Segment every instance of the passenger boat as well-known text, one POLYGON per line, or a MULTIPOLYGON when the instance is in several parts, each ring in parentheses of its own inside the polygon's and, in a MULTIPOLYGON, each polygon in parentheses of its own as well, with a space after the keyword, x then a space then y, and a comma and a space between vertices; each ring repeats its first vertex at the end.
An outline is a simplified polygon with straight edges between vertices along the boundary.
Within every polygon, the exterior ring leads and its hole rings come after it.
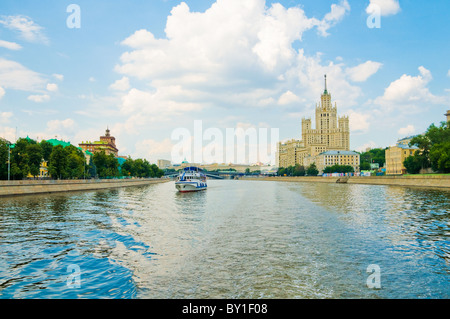
POLYGON ((179 175, 176 180, 175 185, 177 190, 182 193, 187 192, 192 192, 206 190, 207 188, 206 176, 201 168, 195 167, 186 167, 179 175))

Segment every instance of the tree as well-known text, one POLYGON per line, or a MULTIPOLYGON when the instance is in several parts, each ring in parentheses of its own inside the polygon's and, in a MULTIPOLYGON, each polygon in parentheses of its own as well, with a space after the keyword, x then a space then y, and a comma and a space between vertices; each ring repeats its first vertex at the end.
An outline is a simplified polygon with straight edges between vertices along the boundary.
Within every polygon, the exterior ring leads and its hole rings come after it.
POLYGON ((0 140, 0 179, 5 180, 8 178, 8 158, 9 146, 6 142, 1 139, 0 140))
POLYGON ((28 157, 28 161, 29 173, 33 176, 35 177, 39 175, 40 171, 40 167, 42 162, 43 157, 42 156, 42 149, 40 145, 38 144, 28 144, 25 149, 26 152, 28 157))
POLYGON ((319 172, 317 169, 316 165, 317 164, 313 163, 308 167, 307 172, 307 174, 310 176, 317 176, 319 172))
POLYGON ((106 177, 118 177, 119 175, 119 163, 117 159, 115 158, 114 154, 111 154, 107 156, 106 161, 106 177))
MULTIPOLYGON (((85 158, 80 156, 79 152, 73 151, 67 156, 66 165, 66 169, 67 177, 73 179, 75 179, 83 177, 84 175, 85 162, 85 158)), ((65 151, 68 153, 69 149, 65 151)))
POLYGON ((292 175, 295 176, 305 176, 306 172, 305 168, 299 164, 295 164, 295 165, 292 170, 292 175))
POLYGON ((96 168, 96 172, 98 176, 98 177, 103 178, 107 176, 106 172, 107 168, 107 157, 104 151, 100 152, 98 152, 94 153, 93 158, 93 162, 96 168))
POLYGON ((48 162, 50 160, 50 156, 53 148, 53 145, 50 143, 44 140, 40 142, 40 144, 42 151, 42 156, 44 160, 48 162))
MULTIPOLYGON (((410 146, 414 145, 418 147, 420 151, 416 151, 414 155, 414 161, 409 159, 407 165, 417 164, 419 161, 422 169, 431 167, 434 171, 449 173, 450 171, 450 127, 448 122, 442 122, 439 128, 433 124, 429 127, 424 135, 419 135, 411 139, 410 146)), ((416 171, 413 166, 411 171, 416 171)))
POLYGON ((412 174, 418 174, 420 171, 422 167, 422 158, 421 160, 419 156, 409 156, 404 160, 403 164, 405 167, 407 171, 407 173, 412 174))
POLYGON ((11 173, 14 179, 22 179, 28 175, 29 168, 28 165, 28 157, 26 153, 26 148, 28 144, 27 139, 19 138, 16 142, 15 146, 12 150, 11 157, 11 162, 15 164, 14 169, 11 173))
POLYGON ((130 157, 122 164, 121 168, 123 177, 124 176, 135 176, 134 171, 134 162, 132 158, 130 157))
POLYGON ((67 158, 67 154, 62 145, 57 145, 53 147, 52 152, 50 155, 50 159, 49 163, 48 168, 49 173, 53 178, 60 179, 66 178, 67 174, 66 169, 67 158))

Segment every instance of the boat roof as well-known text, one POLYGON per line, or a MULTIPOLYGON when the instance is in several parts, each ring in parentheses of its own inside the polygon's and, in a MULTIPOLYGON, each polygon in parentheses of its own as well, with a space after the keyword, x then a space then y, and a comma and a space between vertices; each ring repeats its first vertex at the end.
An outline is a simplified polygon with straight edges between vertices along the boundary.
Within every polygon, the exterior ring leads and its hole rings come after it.
POLYGON ((186 167, 185 166, 184 171, 203 171, 203 169, 197 167, 191 166, 190 167, 186 167))

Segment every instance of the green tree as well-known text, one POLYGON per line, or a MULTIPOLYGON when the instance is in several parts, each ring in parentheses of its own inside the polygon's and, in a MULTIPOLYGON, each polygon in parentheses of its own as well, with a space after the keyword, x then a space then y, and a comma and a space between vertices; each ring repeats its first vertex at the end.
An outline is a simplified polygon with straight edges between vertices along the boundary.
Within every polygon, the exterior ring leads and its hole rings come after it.
POLYGON ((117 159, 115 158, 114 154, 111 154, 107 156, 106 161, 106 177, 118 177, 119 175, 119 163, 117 159))
POLYGON ((0 140, 0 179, 5 180, 8 178, 8 155, 9 147, 7 143, 1 139, 0 140))
POLYGON ((106 173, 107 167, 107 157, 104 151, 100 152, 98 152, 94 153, 93 158, 93 164, 94 164, 96 168, 96 172, 98 177, 103 178, 107 176, 107 171, 106 173))
POLYGON ((299 164, 297 164, 293 167, 292 172, 292 176, 305 176, 306 172, 305 168, 299 164))
POLYGON ((307 169, 307 174, 310 176, 317 176, 319 172, 317 168, 315 163, 312 163, 307 169))
MULTIPOLYGON (((27 137, 28 138, 19 138, 16 142, 15 146, 12 150, 11 155, 11 166, 14 162, 14 170, 15 171, 11 170, 11 174, 14 179, 22 179, 28 176, 30 172, 30 160, 27 148, 30 145, 35 145, 36 141, 33 140, 27 137)), ((33 157, 33 161, 35 160, 33 157)))
POLYGON ((125 176, 135 176, 134 167, 134 162, 132 158, 130 156, 122 165, 121 170, 122 168, 122 175, 125 176))
POLYGON ((450 172, 450 128, 449 123, 442 122, 440 126, 438 127, 433 124, 429 127, 424 135, 420 135, 413 138, 410 143, 410 146, 414 145, 418 147, 420 151, 416 151, 414 155, 415 161, 409 160, 408 165, 420 162, 422 168, 426 168, 430 167, 435 171, 447 173, 450 172))
POLYGON ((53 178, 58 179, 62 179, 66 178, 67 174, 66 170, 67 158, 67 153, 65 150, 62 145, 57 145, 53 147, 52 152, 50 155, 50 158, 48 168, 49 173, 53 178))
POLYGON ((407 171, 407 173, 412 174, 418 174, 420 171, 422 167, 422 159, 418 156, 409 156, 404 160, 403 164, 405 167, 407 171))
POLYGON ((40 142, 40 144, 42 151, 42 156, 44 160, 48 162, 50 160, 50 156, 53 148, 53 145, 50 143, 44 140, 40 142))
POLYGON ((39 175, 40 171, 40 167, 42 162, 43 157, 42 156, 42 149, 40 145, 38 144, 28 144, 25 150, 27 154, 28 158, 28 162, 29 172, 31 175, 35 177, 39 175))
MULTIPOLYGON (((84 176, 85 162, 85 158, 80 156, 79 152, 73 151, 67 155, 66 164, 66 169, 67 177, 73 179, 81 178, 84 176)), ((67 149, 65 153, 69 153, 67 149)))

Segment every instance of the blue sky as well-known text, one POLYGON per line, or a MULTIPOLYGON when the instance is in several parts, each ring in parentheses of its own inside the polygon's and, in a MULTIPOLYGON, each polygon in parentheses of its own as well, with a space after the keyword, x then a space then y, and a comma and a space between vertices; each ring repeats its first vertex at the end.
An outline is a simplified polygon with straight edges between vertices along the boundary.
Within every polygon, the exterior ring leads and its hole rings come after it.
POLYGON ((448 15, 450 2, 446 0, 423 1, 401 0, 266 1, 262 0, 172 1, 122 1, 116 0, 62 1, 2 0, 0 4, 0 135, 10 140, 26 136, 41 139, 58 137, 75 144, 89 140, 96 141, 108 125, 116 139, 121 155, 146 158, 153 162, 161 158, 169 159, 175 142, 170 136, 177 127, 193 130, 194 120, 203 120, 203 128, 278 128, 280 139, 301 138, 301 117, 314 117, 314 108, 323 90, 323 74, 328 74, 328 87, 340 115, 349 115, 351 127, 351 149, 362 150, 368 147, 386 147, 405 136, 421 133, 432 123, 440 123, 446 110, 450 108, 450 44, 448 15), (70 14, 65 10, 72 2, 80 7, 81 28, 68 28, 66 21, 70 14), (381 8, 381 28, 368 28, 367 21, 372 8, 381 8))

